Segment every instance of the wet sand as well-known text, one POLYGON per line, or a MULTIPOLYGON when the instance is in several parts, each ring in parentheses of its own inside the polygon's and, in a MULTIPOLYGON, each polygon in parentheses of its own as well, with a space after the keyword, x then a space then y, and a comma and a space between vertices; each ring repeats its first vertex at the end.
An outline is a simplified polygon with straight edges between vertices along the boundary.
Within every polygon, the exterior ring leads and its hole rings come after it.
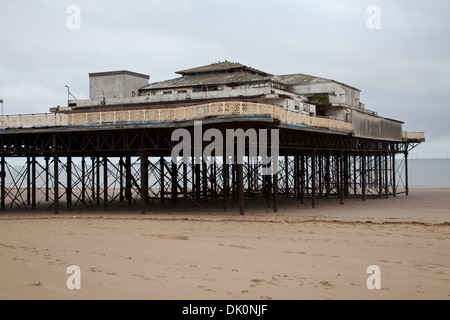
POLYGON ((45 212, 32 214, 0 213, 0 299, 252 299, 450 299, 450 189, 413 189, 409 197, 402 195, 396 198, 362 201, 348 199, 344 205, 339 205, 337 200, 318 200, 317 209, 311 209, 292 200, 282 200, 277 215, 269 209, 248 207, 246 217, 239 217, 236 209, 226 213, 215 211, 211 214, 197 210, 168 214, 169 208, 142 216, 137 213, 65 213, 58 216, 45 212), (366 272, 369 265, 378 265, 381 269, 381 290, 367 290, 366 281, 369 276, 366 272), (67 268, 72 264, 81 268, 81 290, 67 290, 67 268))

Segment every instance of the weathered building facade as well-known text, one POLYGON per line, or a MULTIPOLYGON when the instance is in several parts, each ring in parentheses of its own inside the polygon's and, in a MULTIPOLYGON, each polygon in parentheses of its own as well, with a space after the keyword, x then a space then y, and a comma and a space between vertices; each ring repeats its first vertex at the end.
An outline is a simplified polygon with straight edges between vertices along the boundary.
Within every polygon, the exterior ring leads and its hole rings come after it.
POLYGON ((375 111, 367 110, 361 101, 360 90, 344 83, 329 79, 303 74, 274 75, 237 63, 225 61, 204 66, 178 71, 179 77, 172 79, 148 84, 149 76, 137 73, 126 71, 95 73, 90 74, 90 99, 86 100, 70 101, 67 108, 60 108, 58 112, 68 112, 89 109, 93 110, 98 109, 103 110, 119 108, 165 107, 169 108, 221 101, 246 101, 278 106, 292 112, 352 123, 354 135, 358 137, 393 140, 401 140, 402 134, 402 122, 378 116, 375 111))

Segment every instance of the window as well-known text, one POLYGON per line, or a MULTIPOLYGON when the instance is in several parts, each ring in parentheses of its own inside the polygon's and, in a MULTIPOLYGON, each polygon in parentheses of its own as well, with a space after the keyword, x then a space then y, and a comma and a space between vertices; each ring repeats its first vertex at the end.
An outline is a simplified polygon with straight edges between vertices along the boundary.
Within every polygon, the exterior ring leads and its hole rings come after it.
POLYGON ((178 90, 179 95, 180 94, 184 94, 187 93, 187 90, 178 90))
POLYGON ((346 117, 346 121, 348 122, 352 122, 352 115, 351 114, 347 114, 346 117))
POLYGON ((164 95, 171 94, 172 94, 172 91, 164 91, 163 93, 164 95))

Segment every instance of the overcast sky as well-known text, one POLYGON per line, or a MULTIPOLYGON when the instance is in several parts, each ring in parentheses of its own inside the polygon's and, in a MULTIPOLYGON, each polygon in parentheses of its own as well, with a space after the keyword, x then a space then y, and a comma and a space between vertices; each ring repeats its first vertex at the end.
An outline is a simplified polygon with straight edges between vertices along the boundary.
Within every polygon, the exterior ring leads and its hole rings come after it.
POLYGON ((15 0, 0 2, 0 99, 4 99, 5 114, 48 112, 49 107, 67 104, 67 84, 77 99, 88 98, 89 90, 88 73, 125 69, 150 75, 151 83, 176 77, 175 71, 225 60, 241 63, 274 74, 304 73, 329 78, 349 84, 362 90, 361 99, 367 108, 377 111, 382 116, 405 121, 405 131, 426 131, 427 142, 411 153, 413 158, 447 158, 450 151, 450 19, 450 0, 411 1, 407 0, 340 1, 336 0, 220 1, 212 0, 108 1, 104 0, 86 1, 15 0), (367 22, 375 13, 367 13, 368 7, 373 5, 380 9, 380 29, 368 29, 367 22), (73 4, 80 9, 80 29, 69 29, 66 22, 74 22, 67 10, 73 4))

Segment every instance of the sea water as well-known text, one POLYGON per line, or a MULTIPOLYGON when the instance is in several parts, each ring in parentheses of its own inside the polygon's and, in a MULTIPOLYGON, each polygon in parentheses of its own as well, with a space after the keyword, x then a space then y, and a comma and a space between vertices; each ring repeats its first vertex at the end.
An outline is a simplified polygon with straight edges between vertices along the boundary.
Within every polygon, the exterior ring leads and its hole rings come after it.
POLYGON ((409 188, 450 188, 450 159, 408 159, 409 183, 409 188))

